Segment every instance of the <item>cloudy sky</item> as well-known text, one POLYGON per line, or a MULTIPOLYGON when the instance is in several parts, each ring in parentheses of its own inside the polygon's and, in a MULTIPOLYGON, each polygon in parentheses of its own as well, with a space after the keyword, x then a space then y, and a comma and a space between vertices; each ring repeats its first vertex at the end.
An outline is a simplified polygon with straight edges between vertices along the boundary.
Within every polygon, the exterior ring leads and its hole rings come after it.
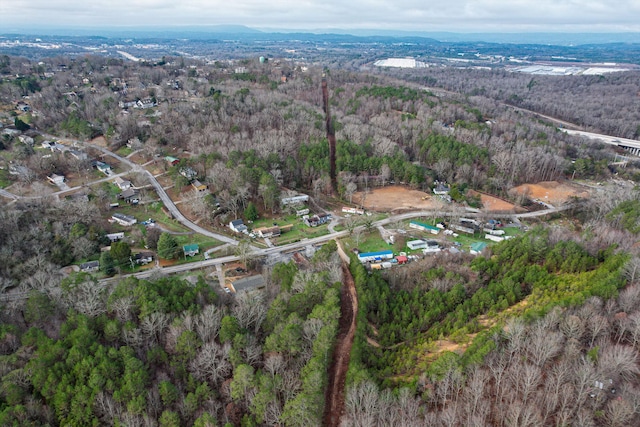
POLYGON ((269 0, 0 0, 0 34, 17 28, 60 27, 166 26, 237 24, 258 28, 318 30, 333 28, 427 31, 482 32, 640 32, 640 0, 269 0))

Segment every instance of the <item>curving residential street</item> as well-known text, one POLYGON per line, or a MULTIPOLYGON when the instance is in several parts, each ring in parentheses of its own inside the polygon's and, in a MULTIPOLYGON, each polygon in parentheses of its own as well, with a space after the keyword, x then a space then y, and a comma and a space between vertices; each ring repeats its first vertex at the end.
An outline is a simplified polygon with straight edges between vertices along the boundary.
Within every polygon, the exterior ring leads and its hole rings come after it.
MULTIPOLYGON (((116 159, 131 168, 131 171, 145 174, 166 207, 176 219, 186 227, 193 231, 231 245, 238 245, 239 241, 227 236, 212 232, 192 222, 183 215, 153 174, 141 166, 103 147, 86 142, 65 138, 67 140, 79 145, 90 147, 116 159)), ((253 256, 266 256, 296 251, 309 245, 313 245, 348 236, 349 230, 336 232, 334 228, 337 223, 332 221, 328 234, 276 247, 262 248, 251 246, 253 256)), ((209 267, 239 260, 239 256, 226 256, 219 258, 215 258, 162 268, 158 267, 140 272, 101 280, 105 282, 117 280, 123 277, 132 276, 143 278, 151 276, 155 272, 170 274, 209 267)), ((428 216, 448 217, 460 215, 451 211, 443 210, 441 211, 416 211, 396 215, 374 222, 372 227, 379 227, 403 220, 428 216)), ((500 218, 506 218, 516 221, 522 218, 531 218, 559 212, 571 209, 574 205, 566 205, 538 211, 519 214, 501 214, 500 218)), ((24 198, 0 189, 0 196, 16 200, 24 198)), ((94 181, 90 184, 111 180, 116 176, 126 175, 129 171, 94 181)), ((477 217, 486 216, 486 213, 474 212, 465 212, 464 215, 468 217, 477 217)), ((53 193, 60 194, 82 187, 75 187, 70 190, 53 193)), ((362 225, 355 228, 355 230, 362 230, 366 227, 362 225)), ((51 135, 43 135, 49 138, 55 138, 51 135)), ((23 197, 27 199, 33 197, 23 197)))

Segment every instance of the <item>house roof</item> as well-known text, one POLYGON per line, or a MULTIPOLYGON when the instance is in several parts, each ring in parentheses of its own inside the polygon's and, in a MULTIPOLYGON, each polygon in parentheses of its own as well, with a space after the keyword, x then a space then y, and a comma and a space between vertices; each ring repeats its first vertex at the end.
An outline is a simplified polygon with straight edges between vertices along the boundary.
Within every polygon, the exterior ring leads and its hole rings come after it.
POLYGON ((137 253, 134 255, 134 259, 138 260, 139 259, 149 259, 149 258, 153 259, 153 253, 151 252, 139 252, 141 253, 137 253))
POLYGON ((80 265, 80 269, 83 270, 93 268, 98 268, 99 266, 99 261, 88 261, 90 262, 86 262, 80 265))
POLYGON ((127 198, 134 197, 137 193, 136 189, 130 188, 120 193, 120 197, 125 199, 127 198))
POLYGON ((481 242, 476 242, 470 245, 471 250, 476 252, 480 252, 486 248, 488 246, 487 243, 481 242))
POLYGON ((231 220, 231 225, 233 225, 235 227, 239 225, 243 225, 243 220, 241 219, 237 219, 232 221, 231 220))
POLYGON ((439 230, 437 227, 426 224, 416 221, 410 221, 410 224, 414 224, 429 230, 439 230))
POLYGON ((183 246, 183 250, 185 253, 190 252, 194 252, 199 251, 199 245, 197 244, 188 244, 190 245, 185 245, 183 246))
POLYGON ((119 213, 114 213, 112 216, 112 218, 116 218, 125 221, 134 221, 136 220, 135 217, 119 213))
POLYGON ((367 257, 376 256, 389 255, 393 255, 393 252, 390 250, 386 250, 388 251, 380 251, 376 252, 362 253, 358 255, 358 256, 362 258, 367 257))
POLYGON ((233 287, 236 292, 249 290, 257 288, 262 286, 266 283, 262 275, 254 275, 237 280, 232 283, 233 287))

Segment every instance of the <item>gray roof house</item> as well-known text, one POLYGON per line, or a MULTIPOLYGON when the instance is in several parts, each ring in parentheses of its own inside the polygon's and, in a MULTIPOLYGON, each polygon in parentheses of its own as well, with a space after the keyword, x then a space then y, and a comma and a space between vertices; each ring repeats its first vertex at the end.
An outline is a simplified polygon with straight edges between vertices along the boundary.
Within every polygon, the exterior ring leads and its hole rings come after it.
POLYGON ((259 274, 257 275, 247 277, 234 281, 231 285, 235 293, 249 291, 262 288, 265 286, 265 281, 262 275, 259 274))

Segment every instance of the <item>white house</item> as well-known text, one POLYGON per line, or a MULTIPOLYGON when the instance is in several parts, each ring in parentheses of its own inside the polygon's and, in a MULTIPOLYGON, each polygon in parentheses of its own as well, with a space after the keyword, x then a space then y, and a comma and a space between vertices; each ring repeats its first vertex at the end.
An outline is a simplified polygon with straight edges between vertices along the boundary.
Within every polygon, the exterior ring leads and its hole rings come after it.
POLYGON ((231 221, 229 224, 229 228, 233 231, 239 233, 246 233, 247 231, 247 226, 244 224, 242 219, 238 219, 231 221))
POLYGON ((84 272, 95 272, 99 270, 99 261, 91 261, 84 263, 79 266, 81 271, 84 272))
POLYGON ((309 200, 309 196, 307 195, 299 195, 297 196, 282 198, 280 203, 284 206, 289 205, 293 205, 305 203, 309 200))
POLYGON ((440 230, 439 228, 426 224, 416 221, 410 221, 409 227, 411 228, 429 232, 432 234, 439 234, 440 230))
POLYGON ((137 221, 134 217, 127 215, 119 213, 114 213, 112 216, 112 220, 113 220, 119 224, 125 226, 131 226, 138 222, 137 221))
POLYGON ((407 242, 407 247, 412 250, 423 249, 427 248, 427 242, 423 240, 415 240, 407 242))
POLYGON ((64 183, 65 182, 65 178, 64 175, 58 175, 54 173, 46 178, 52 183, 56 185, 59 185, 64 183))
POLYGON ((127 190, 132 187, 132 183, 128 180, 124 180, 120 177, 116 177, 113 182, 119 189, 124 190, 122 191, 127 190))
POLYGON ((118 233, 114 233, 106 234, 106 236, 112 243, 115 242, 122 240, 124 237, 124 232, 120 232, 118 233))

